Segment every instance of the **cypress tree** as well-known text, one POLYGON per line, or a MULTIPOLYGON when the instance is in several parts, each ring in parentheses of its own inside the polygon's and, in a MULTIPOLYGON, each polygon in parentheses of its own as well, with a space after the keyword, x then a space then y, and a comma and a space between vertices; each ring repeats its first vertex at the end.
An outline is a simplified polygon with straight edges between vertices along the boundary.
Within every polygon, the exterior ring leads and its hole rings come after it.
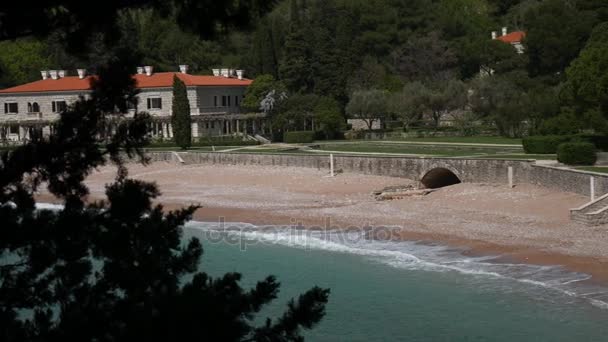
POLYGON ((190 148, 192 139, 191 124, 190 107, 187 95, 187 90, 185 84, 176 76, 174 76, 173 85, 172 115, 171 119, 173 134, 176 145, 183 149, 190 148))

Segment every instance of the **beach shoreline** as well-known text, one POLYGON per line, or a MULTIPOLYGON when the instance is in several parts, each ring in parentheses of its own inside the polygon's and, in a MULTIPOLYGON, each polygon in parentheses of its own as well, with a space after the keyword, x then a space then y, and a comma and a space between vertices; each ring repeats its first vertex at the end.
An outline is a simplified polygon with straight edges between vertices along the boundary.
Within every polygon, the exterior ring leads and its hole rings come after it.
MULTIPOLYGON (((179 165, 168 163, 154 163, 146 167, 130 164, 130 177, 157 183, 163 195, 157 201, 170 211, 192 204, 203 206, 192 216, 194 221, 245 223, 262 226, 270 225, 289 226, 297 225, 309 229, 341 230, 351 227, 391 227, 391 238, 430 244, 440 244, 463 249, 465 256, 498 256, 500 260, 542 265, 560 265, 567 270, 589 274, 594 282, 608 283, 608 227, 588 227, 568 221, 568 210, 587 202, 586 197, 523 184, 511 190, 505 186, 482 184, 460 184, 423 196, 414 196, 392 201, 376 201, 370 193, 388 186, 413 184, 410 180, 400 178, 350 174, 341 174, 333 178, 327 177, 326 172, 312 169, 257 166, 179 165)), ((91 191, 90 201, 103 198, 104 185, 114 180, 115 168, 103 167, 86 179, 91 191)), ((56 199, 43 191, 36 197, 39 202, 57 203, 56 199)))

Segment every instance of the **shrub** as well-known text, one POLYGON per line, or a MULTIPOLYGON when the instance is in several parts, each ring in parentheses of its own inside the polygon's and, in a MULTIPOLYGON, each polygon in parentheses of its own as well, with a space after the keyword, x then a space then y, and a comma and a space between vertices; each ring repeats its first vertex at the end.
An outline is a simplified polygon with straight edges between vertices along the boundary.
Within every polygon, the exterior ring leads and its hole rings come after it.
POLYGON ((597 159, 595 146, 593 144, 586 142, 571 142, 569 143, 563 143, 559 145, 557 152, 558 161, 565 164, 570 165, 594 165, 597 159))
POLYGON ((551 154, 556 153, 559 145, 565 143, 572 141, 573 137, 570 135, 558 136, 552 135, 554 136, 531 136, 523 139, 523 147, 525 152, 531 154, 551 154))
POLYGON ((314 136, 315 132, 311 131, 293 131, 291 132, 285 132, 283 137, 285 143, 312 143, 314 140, 314 136))
POLYGON ((576 136, 582 141, 591 143, 599 150, 604 151, 608 151, 608 136, 606 135, 594 134, 581 134, 576 136))

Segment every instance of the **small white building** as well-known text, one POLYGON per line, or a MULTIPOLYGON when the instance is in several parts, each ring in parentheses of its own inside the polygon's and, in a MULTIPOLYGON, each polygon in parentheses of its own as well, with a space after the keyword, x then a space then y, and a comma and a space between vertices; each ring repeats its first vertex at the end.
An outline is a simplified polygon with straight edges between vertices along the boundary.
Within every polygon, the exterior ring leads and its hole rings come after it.
POLYGON ((508 34, 508 27, 503 27, 501 31, 502 34, 499 37, 496 31, 491 32, 492 39, 497 40, 510 44, 516 49, 517 53, 522 54, 525 52, 525 48, 522 42, 527 34, 523 31, 515 31, 508 34))
MULTIPOLYGON (((139 90, 137 110, 149 112, 153 119, 150 129, 152 136, 160 138, 172 138, 172 131, 170 121, 172 112, 173 80, 175 75, 186 84, 192 116, 192 133, 194 138, 245 133, 255 134, 264 127, 264 114, 242 114, 240 105, 244 97, 245 91, 252 81, 243 77, 243 70, 221 69, 213 69, 214 75, 190 75, 186 65, 180 65, 180 72, 166 72, 154 73, 151 66, 139 67, 133 76, 139 90)), ((87 97, 91 92, 91 81, 97 76, 87 76, 85 70, 77 69, 77 76, 66 76, 67 72, 63 70, 42 71, 40 80, 6 89, 0 91, 0 141, 24 141, 30 138, 31 129, 41 130, 43 134, 48 134, 60 113, 81 96, 87 97)), ((133 108, 127 117, 135 112, 133 108)))

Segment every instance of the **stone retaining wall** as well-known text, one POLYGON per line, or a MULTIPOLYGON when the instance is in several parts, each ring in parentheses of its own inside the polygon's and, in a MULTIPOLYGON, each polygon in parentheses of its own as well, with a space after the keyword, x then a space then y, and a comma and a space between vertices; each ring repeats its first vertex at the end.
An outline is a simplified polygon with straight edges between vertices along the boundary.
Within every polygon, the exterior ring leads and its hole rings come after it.
MULTIPOLYGON (((405 157, 343 155, 334 155, 334 169, 347 172, 407 178, 418 181, 429 171, 435 168, 446 168, 458 176, 461 181, 471 183, 485 183, 508 184, 508 167, 513 167, 515 184, 520 183, 529 183, 553 189, 586 195, 590 195, 590 177, 594 176, 596 197, 608 193, 608 175, 570 170, 537 165, 532 161, 488 159, 423 158, 405 157)), ((179 155, 186 164, 258 165, 284 167, 305 167, 325 170, 329 172, 330 164, 328 155, 261 154, 180 152, 179 155)), ((153 152, 148 154, 152 161, 161 161, 174 162, 178 159, 173 152, 153 152)))

